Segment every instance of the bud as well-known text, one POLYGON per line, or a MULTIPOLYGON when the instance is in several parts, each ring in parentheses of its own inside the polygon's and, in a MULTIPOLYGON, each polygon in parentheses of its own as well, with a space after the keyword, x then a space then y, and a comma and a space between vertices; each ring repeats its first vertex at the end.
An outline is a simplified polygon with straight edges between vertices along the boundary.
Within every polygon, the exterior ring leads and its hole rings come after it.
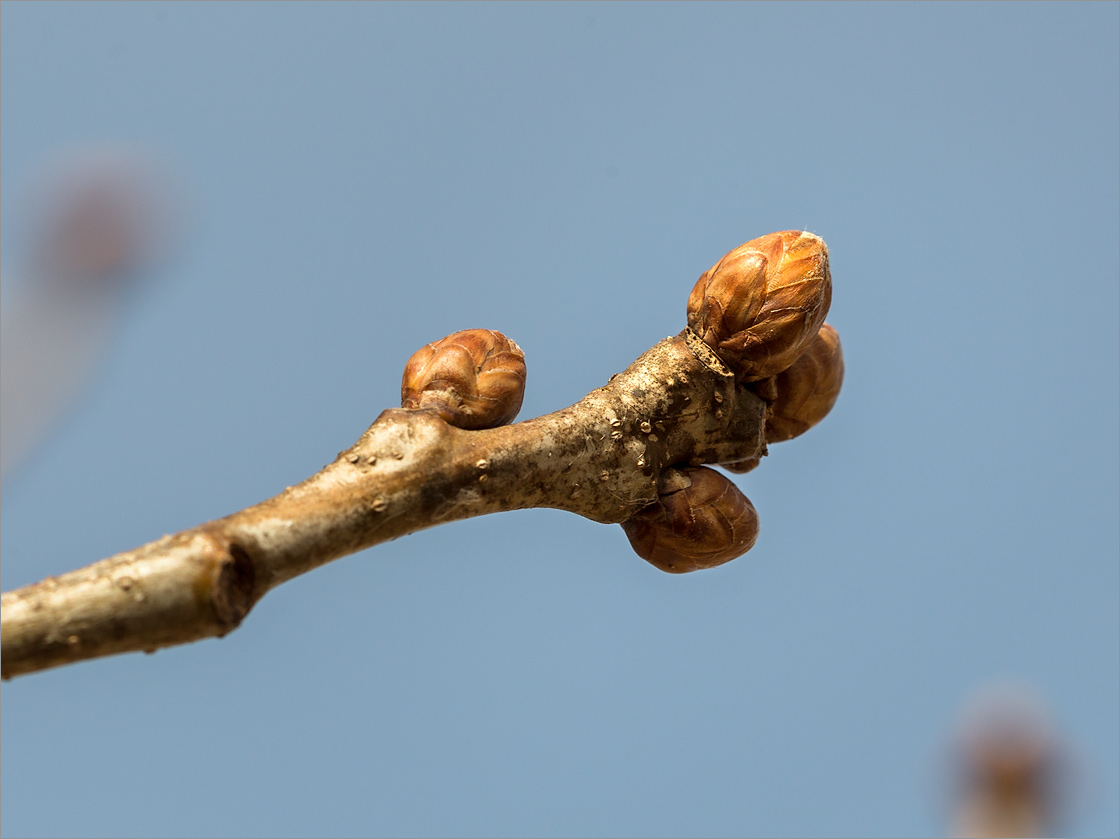
POLYGON ((721 468, 733 473, 744 474, 749 472, 756 468, 760 464, 761 458, 757 456, 748 459, 718 464, 721 468))
POLYGON ((840 339, 832 325, 824 324, 804 354, 774 379, 777 396, 771 406, 766 422, 765 435, 767 443, 781 442, 800 435, 821 421, 829 412, 837 400, 842 384, 844 368, 840 339))
POLYGON ((758 516, 752 504, 729 479, 707 467, 688 467, 683 469, 667 468, 660 475, 658 500, 621 524, 633 548, 638 555, 663 571, 681 573, 718 566, 743 554, 754 545, 758 534, 758 516))
POLYGON ((719 354, 741 382, 753 382, 773 376, 790 367, 807 348, 822 325, 832 297, 827 249, 822 239, 808 232, 784 231, 757 238, 726 254, 717 264, 699 278, 690 295, 687 308, 688 326, 719 354))
POLYGON ((402 380, 401 403, 404 409, 434 409, 448 424, 465 429, 479 429, 497 427, 511 422, 520 409, 524 394, 526 371, 523 353, 517 344, 495 330, 473 329, 454 333, 417 351, 406 364, 402 380))

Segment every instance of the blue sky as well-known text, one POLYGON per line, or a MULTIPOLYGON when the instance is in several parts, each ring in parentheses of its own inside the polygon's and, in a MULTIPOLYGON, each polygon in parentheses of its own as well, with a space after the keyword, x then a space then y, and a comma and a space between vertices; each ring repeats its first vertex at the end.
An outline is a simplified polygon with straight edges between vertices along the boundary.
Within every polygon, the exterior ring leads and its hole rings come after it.
POLYGON ((0 269, 9 319, 27 266, 28 196, 38 172, 74 150, 108 146, 135 148, 168 171, 180 216, 173 246, 129 299, 112 344, 73 408, 2 486, 3 589, 30 583, 260 501, 318 470, 398 398, 402 365, 416 348, 460 328, 497 328, 524 348, 529 374, 522 419, 570 405, 683 323, 693 281, 731 247, 774 230, 808 228, 829 242, 835 294, 829 318, 842 337, 848 374, 834 413, 802 438, 775 446, 757 471, 734 479, 760 511, 761 537, 748 555, 718 569, 679 577, 660 573, 632 554, 622 531, 549 509, 510 513, 434 528, 334 563, 270 593, 231 636, 175 649, 79 664, 3 684, 0 814, 5 835, 942 835, 948 830, 948 755, 963 707, 986 685, 1010 679, 1041 699, 1077 770, 1065 834, 1120 834, 1120 564, 1118 560, 1118 5, 1114 3, 47 4, 3 2, 0 35, 0 269))

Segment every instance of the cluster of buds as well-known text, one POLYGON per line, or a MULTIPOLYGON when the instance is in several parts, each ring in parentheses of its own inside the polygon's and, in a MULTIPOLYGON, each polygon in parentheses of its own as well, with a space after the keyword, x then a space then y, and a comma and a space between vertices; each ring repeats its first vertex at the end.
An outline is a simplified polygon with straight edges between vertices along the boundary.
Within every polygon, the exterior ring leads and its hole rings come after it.
MULTIPOLYGON (((824 321, 831 301, 831 281, 827 249, 822 239, 808 232, 785 231, 761 237, 732 250, 698 279, 688 299, 687 326, 733 374, 737 387, 748 388, 767 402, 765 442, 776 443, 794 438, 818 423, 830 411, 839 394, 844 370, 838 333, 824 321)), ((758 536, 758 516, 751 502, 726 476, 695 463, 667 465, 657 478, 657 499, 621 524, 636 553, 661 570, 676 573, 714 567, 743 554, 753 546, 758 536)), ((513 421, 523 401, 526 371, 523 354, 517 345, 496 331, 477 329, 458 332, 422 348, 407 361, 402 382, 401 403, 405 409, 433 411, 450 425, 469 430, 494 428, 513 421)), ((732 472, 746 472, 758 465, 760 459, 756 457, 720 465, 732 472)))
MULTIPOLYGON (((765 437, 767 443, 781 442, 800 435, 823 419, 835 404, 842 382, 844 369, 839 336, 834 328, 824 322, 831 300, 831 281, 827 249, 822 239, 808 232, 784 231, 757 238, 729 252, 698 279, 690 295, 687 310, 688 325, 733 373, 739 385, 749 387, 768 402, 765 437)), ((660 569, 676 573, 716 566, 743 554, 756 543, 759 519, 752 504, 729 479, 710 469, 667 469, 661 474, 658 499, 622 525, 636 553, 660 569)), ((732 472, 747 472, 759 464, 758 457, 720 465, 732 472)))
POLYGON ((827 250, 816 235, 792 231, 762 237, 732 251, 699 279, 688 300, 688 328, 659 342, 607 383, 568 408, 509 427, 522 405, 526 378, 525 356, 515 343, 496 331, 476 329, 457 332, 422 348, 407 361, 401 384, 401 408, 384 411, 355 444, 314 475, 258 505, 103 560, 93 566, 3 594, 3 678, 104 655, 162 647, 229 633, 270 588, 336 558, 442 522, 530 507, 564 509, 602 523, 620 523, 637 554, 662 571, 680 573, 719 566, 751 549, 758 537, 758 516, 753 505, 728 478, 704 463, 739 472, 755 467, 769 444, 791 439, 819 422, 833 406, 843 379, 843 365, 838 334, 824 322, 831 295, 827 250))

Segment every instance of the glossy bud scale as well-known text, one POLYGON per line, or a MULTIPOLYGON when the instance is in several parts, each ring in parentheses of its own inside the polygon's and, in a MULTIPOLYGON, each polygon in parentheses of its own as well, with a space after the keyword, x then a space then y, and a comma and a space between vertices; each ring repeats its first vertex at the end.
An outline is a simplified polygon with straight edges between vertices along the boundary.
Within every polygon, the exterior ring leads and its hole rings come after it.
POLYGON ((835 403, 842 385, 844 368, 840 339, 835 329, 830 324, 824 324, 807 350, 793 365, 774 378, 777 397, 771 406, 765 429, 766 443, 781 442, 800 435, 819 422, 827 415, 835 403))
POLYGON ((636 553, 661 570, 672 573, 682 573, 719 566, 743 554, 754 545, 758 534, 758 516, 752 504, 730 480, 714 470, 704 467, 687 467, 682 469, 668 468, 660 475, 658 500, 621 524, 636 553))
POLYGON ((473 329, 454 333, 417 351, 407 362, 402 379, 401 404, 406 409, 434 409, 448 424, 465 429, 493 428, 512 422, 523 402, 526 374, 524 355, 517 344, 495 330, 473 329))
POLYGON ((728 253, 696 282, 688 300, 688 326, 708 344, 735 373, 738 381, 751 382, 771 377, 790 367, 812 342, 825 318, 832 298, 827 249, 822 239, 808 232, 784 231, 757 238, 728 253))

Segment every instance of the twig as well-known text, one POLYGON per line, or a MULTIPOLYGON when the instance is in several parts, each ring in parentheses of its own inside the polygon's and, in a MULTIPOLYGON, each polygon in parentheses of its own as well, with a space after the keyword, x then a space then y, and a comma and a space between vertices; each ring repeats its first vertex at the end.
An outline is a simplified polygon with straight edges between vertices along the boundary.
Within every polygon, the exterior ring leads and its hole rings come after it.
POLYGON ((539 507, 564 509, 603 523, 623 522, 658 499, 658 478, 665 466, 750 461, 764 454, 765 402, 736 379, 707 345, 688 329, 648 350, 624 372, 568 409, 512 425, 470 432, 448 424, 433 410, 387 409, 353 446, 309 479, 253 507, 108 558, 87 567, 0 596, 3 678, 106 655, 159 648, 230 633, 264 594, 281 583, 339 557, 438 524, 494 512, 539 507))
POLYGON ((655 345, 623 372, 570 408, 511 426, 524 394, 525 366, 521 348, 501 334, 487 330, 461 331, 417 351, 404 368, 401 409, 385 410, 356 443, 311 478, 254 507, 1 596, 2 678, 105 655, 158 648, 226 634, 274 587, 333 559, 433 525, 488 513, 538 507, 565 509, 602 523, 621 523, 636 553, 660 569, 675 573, 713 567, 748 551, 758 534, 758 518, 753 506, 730 480, 701 464, 721 464, 732 471, 748 471, 766 452, 766 443, 792 439, 820 421, 830 411, 842 385, 843 365, 838 335, 824 320, 832 293, 827 250, 819 236, 787 230, 758 238, 730 252, 697 281, 688 300, 688 329, 655 345))

